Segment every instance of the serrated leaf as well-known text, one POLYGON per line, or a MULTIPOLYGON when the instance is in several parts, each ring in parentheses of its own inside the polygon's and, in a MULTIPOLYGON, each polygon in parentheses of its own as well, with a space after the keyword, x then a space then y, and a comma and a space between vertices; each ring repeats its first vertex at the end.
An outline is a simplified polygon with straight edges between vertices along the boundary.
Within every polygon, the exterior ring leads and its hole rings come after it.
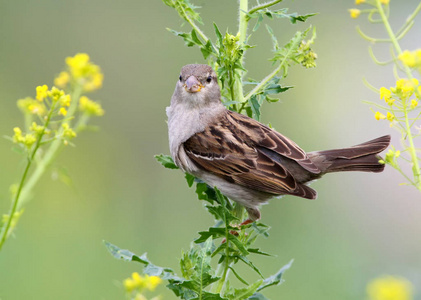
POLYGON ((219 238, 224 238, 226 234, 226 229, 224 228, 219 228, 211 227, 207 230, 209 231, 202 231, 198 233, 201 236, 195 240, 193 241, 198 244, 204 242, 210 238, 216 239, 219 238))
POLYGON ((205 183, 202 182, 198 182, 196 186, 196 194, 198 195, 198 199, 200 200, 204 200, 212 204, 216 201, 217 201, 216 198, 215 191, 205 183))
POLYGON ((178 169, 178 168, 175 164, 171 156, 162 154, 159 154, 154 156, 157 161, 162 164, 165 168, 174 169, 178 169))
POLYGON ((248 286, 240 289, 235 289, 233 294, 225 295, 229 298, 227 299, 234 300, 240 300, 247 299, 253 295, 261 284, 262 282, 262 280, 260 280, 248 286))
POLYGON ((284 265, 277 273, 263 280, 263 281, 261 285, 257 290, 258 291, 260 291, 270 286, 277 285, 281 284, 283 282, 282 277, 283 273, 290 268, 293 262, 293 260, 291 260, 288 264, 284 265))
POLYGON ((147 257, 145 253, 139 256, 130 251, 126 249, 121 249, 117 246, 110 243, 106 241, 103 241, 107 249, 115 258, 124 260, 125 261, 132 261, 141 263, 145 265, 143 273, 152 276, 158 276, 165 280, 165 279, 170 280, 183 281, 175 275, 173 270, 170 268, 159 267, 151 263, 147 257))

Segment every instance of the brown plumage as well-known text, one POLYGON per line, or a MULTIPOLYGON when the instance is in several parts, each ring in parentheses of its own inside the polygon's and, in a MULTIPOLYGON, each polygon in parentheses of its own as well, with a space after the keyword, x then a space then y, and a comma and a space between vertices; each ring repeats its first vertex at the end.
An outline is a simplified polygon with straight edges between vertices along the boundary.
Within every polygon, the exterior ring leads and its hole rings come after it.
POLYGON ((315 199, 317 195, 316 191, 305 184, 318 178, 327 173, 347 171, 381 172, 385 166, 379 163, 378 154, 390 144, 390 136, 384 136, 368 142, 348 148, 306 153, 294 142, 276 131, 255 120, 241 114, 227 110, 221 103, 219 87, 216 81, 216 75, 211 68, 205 65, 188 65, 183 68, 171 102, 171 106, 167 109, 171 152, 175 162, 181 169, 194 175, 212 186, 217 186, 225 195, 247 207, 251 220, 260 219, 259 205, 267 202, 270 198, 281 195, 292 195, 309 199, 315 199))

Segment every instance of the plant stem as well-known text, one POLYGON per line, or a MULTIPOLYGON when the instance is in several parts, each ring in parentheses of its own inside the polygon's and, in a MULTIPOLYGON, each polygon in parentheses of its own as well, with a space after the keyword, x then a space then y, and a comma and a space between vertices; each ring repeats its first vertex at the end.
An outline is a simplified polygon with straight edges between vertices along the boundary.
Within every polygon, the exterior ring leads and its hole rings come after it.
MULTIPOLYGON (((239 7, 239 44, 241 45, 245 44, 247 38, 247 34, 248 20, 246 12, 248 11, 248 0, 240 0, 239 7)), ((243 83, 242 81, 244 73, 243 71, 240 71, 240 76, 241 80, 238 80, 238 78, 234 78, 235 82, 234 83, 235 99, 231 99, 234 101, 243 102, 244 100, 243 83)), ((240 60, 240 65, 243 66, 244 62, 244 54, 240 60)))
MULTIPOLYGON (((274 0, 274 1, 266 3, 263 4, 255 7, 248 12, 249 16, 250 15, 258 11, 272 6, 284 0, 274 0)), ((249 18, 248 15, 247 17, 249 18)))
MULTIPOLYGON (((409 151, 413 165, 412 169, 416 188, 421 191, 421 172, 416 151, 413 140, 413 137, 409 123, 407 110, 406 103, 403 103, 403 107, 405 119, 405 124, 407 136, 409 144, 409 151)), ((386 30, 388 34, 398 56, 402 53, 402 50, 386 16, 382 5, 379 0, 376 0, 376 5, 386 30)), ((413 76, 409 67, 405 65, 403 65, 406 75, 409 80, 413 79, 413 76)), ((417 9, 417 10, 421 9, 421 3, 417 9)))
POLYGON ((226 235, 225 237, 227 245, 226 244, 225 253, 225 257, 224 264, 225 262, 224 268, 221 279, 218 282, 217 289, 216 287, 216 292, 219 293, 221 292, 226 281, 229 269, 230 264, 229 259, 229 234, 230 236, 229 230, 226 225, 226 235))
POLYGON ((180 6, 180 7, 182 11, 182 16, 190 25, 201 37, 205 42, 205 43, 209 40, 206 36, 194 22, 190 19, 182 6, 180 6))
POLYGON ((55 108, 55 103, 53 103, 47 116, 47 118, 44 124, 44 128, 39 136, 31 154, 27 157, 27 164, 24 171, 19 184, 18 189, 15 196, 8 214, 8 218, 7 222, 2 229, 0 236, 0 250, 1 250, 8 236, 12 221, 15 214, 18 209, 19 211, 22 203, 19 203, 20 197, 23 192, 24 184, 33 161, 37 151, 39 149, 41 141, 45 133, 45 131, 48 126, 55 108))

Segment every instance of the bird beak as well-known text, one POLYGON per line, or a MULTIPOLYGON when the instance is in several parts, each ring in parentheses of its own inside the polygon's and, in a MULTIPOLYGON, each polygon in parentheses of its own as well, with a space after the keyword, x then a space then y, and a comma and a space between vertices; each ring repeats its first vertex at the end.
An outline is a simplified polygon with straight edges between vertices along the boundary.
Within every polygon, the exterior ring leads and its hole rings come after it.
POLYGON ((184 89, 185 88, 187 92, 194 93, 199 92, 203 87, 203 85, 199 82, 195 76, 190 76, 186 81, 184 85, 184 89))

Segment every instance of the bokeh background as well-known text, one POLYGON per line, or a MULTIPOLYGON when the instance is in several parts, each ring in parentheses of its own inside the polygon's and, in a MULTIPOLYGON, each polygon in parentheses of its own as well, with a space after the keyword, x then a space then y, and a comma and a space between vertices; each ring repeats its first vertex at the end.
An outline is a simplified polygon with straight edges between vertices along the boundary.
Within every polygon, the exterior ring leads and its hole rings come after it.
MULTIPOLYGON (((16 100, 34 94, 36 85, 50 84, 64 66, 64 58, 80 52, 87 52, 93 61, 101 66, 105 75, 104 87, 90 97, 100 100, 107 114, 94 122, 102 128, 96 133, 88 132, 75 139, 76 148, 68 147, 61 154, 54 168, 65 167, 74 184, 70 188, 46 174, 35 190, 35 197, 27 206, 14 237, 8 241, 0 254, 0 298, 4 300, 27 299, 125 299, 121 281, 133 272, 141 270, 141 265, 116 260, 108 254, 101 241, 106 240, 140 254, 146 251, 153 263, 177 269, 182 249, 186 250, 199 231, 212 225, 212 220, 195 196, 194 190, 188 188, 181 172, 166 170, 154 161, 153 154, 168 153, 165 108, 169 103, 181 66, 190 63, 205 63, 198 50, 185 47, 182 40, 167 32, 166 27, 179 30, 182 23, 176 13, 160 1, 122 0, 66 0, 12 1, 0 0, 0 135, 12 135, 12 127, 23 125, 23 118, 16 106, 16 100)), ((285 284, 267 290, 266 295, 272 299, 364 299, 367 281, 384 274, 402 276, 421 287, 421 198, 414 188, 399 185, 404 179, 389 167, 381 174, 351 173, 330 175, 312 184, 319 194, 316 202, 290 197, 272 201, 262 209, 263 221, 272 227, 270 239, 258 241, 259 247, 277 256, 272 258, 256 258, 256 263, 267 277, 292 258, 296 261, 285 275, 285 284)), ((287 42, 296 30, 304 30, 310 23, 318 29, 314 49, 318 54, 317 69, 305 70, 298 66, 291 69, 285 83, 296 87, 281 96, 281 102, 263 107, 263 122, 268 122, 308 151, 353 145, 391 132, 387 122, 376 121, 368 106, 360 100, 377 100, 378 96, 366 88, 361 81, 364 76, 375 86, 390 86, 394 82, 391 69, 374 65, 367 54, 368 42, 361 39, 354 29, 357 23, 371 35, 385 36, 382 26, 368 24, 364 17, 356 20, 350 18, 347 9, 354 6, 353 1, 303 0, 285 1, 281 5, 302 13, 320 13, 304 24, 291 25, 287 20, 275 20, 271 24, 281 44, 287 42)), ((237 33, 237 0, 194 0, 200 7, 206 33, 213 38, 212 22, 217 22, 219 29, 237 33)), ((11 151, 12 145, 4 138, 0 143, 0 211, 5 214, 9 205, 8 188, 22 174, 23 158, 11 151)), ((251 44, 259 45, 246 56, 246 65, 252 78, 259 79, 271 70, 271 39, 261 26, 261 32, 253 36, 251 44)), ((392 25, 397 29, 417 4, 416 0, 392 1, 392 25)), ((421 19, 403 42, 404 48, 420 48, 421 19)), ((381 59, 387 59, 388 49, 381 46, 374 48, 381 59)), ((156 291, 166 299, 176 298, 162 286, 156 291)), ((399 135, 393 132, 393 144, 399 146, 399 135)), ((186 24, 181 29, 190 30, 186 24)))

